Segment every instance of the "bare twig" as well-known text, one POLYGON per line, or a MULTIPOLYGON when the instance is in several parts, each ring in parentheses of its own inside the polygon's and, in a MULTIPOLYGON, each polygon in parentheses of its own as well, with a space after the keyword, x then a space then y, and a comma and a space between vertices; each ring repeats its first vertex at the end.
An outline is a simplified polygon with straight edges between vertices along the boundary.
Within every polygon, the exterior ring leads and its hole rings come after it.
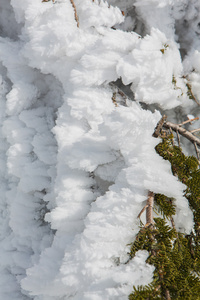
POLYGON ((145 211, 148 206, 148 204, 146 204, 142 209, 138 215, 137 218, 141 218, 140 217, 144 211, 145 211))
POLYGON ((112 100, 115 106, 118 107, 118 105, 116 99, 116 92, 114 92, 112 98, 112 100))
POLYGON ((192 130, 189 132, 194 133, 200 131, 200 128, 192 130))
POLYGON ((176 132, 178 142, 179 148, 181 148, 180 139, 180 137, 177 129, 176 132))
POLYGON ((173 123, 168 121, 163 124, 164 129, 165 128, 171 129, 170 128, 174 131, 179 133, 180 134, 185 137, 193 143, 195 142, 199 147, 200 145, 200 139, 199 139, 195 136, 189 131, 183 128, 177 124, 175 124, 173 123))
MULTIPOLYGON (((170 132, 172 135, 173 137, 173 133, 171 128, 170 127, 170 132)), ((172 139, 172 144, 174 147, 174 139, 172 139)))
POLYGON ((194 100, 199 107, 200 105, 200 104, 194 95, 192 91, 192 88, 189 82, 185 84, 187 85, 186 86, 188 89, 188 94, 189 98, 194 100))
POLYGON ((167 300, 171 300, 170 294, 168 289, 166 289, 165 292, 165 299, 167 300))
POLYGON ((171 222, 173 229, 175 229, 175 225, 173 217, 170 217, 171 222))
POLYGON ((197 118, 189 119, 177 125, 180 126, 181 126, 188 123, 192 124, 193 121, 198 120, 199 120, 199 117, 195 117, 197 118))
POLYGON ((127 106, 127 102, 126 102, 129 98, 119 87, 112 82, 108 84, 112 87, 111 88, 115 90, 117 94, 119 94, 122 98, 123 100, 122 101, 124 106, 127 106))
POLYGON ((164 115, 158 123, 153 134, 153 137, 158 137, 159 136, 163 126, 167 118, 165 115, 164 115))
POLYGON ((153 211, 154 197, 154 193, 150 191, 148 193, 147 205, 148 205, 146 209, 146 225, 149 224, 153 224, 153 211))
POLYGON ((198 161, 200 161, 199 152, 195 141, 194 144, 194 145, 197 157, 198 161))
POLYGON ((77 22, 77 27, 79 27, 79 22, 77 12, 76 7, 74 3, 74 0, 70 0, 71 3, 74 9, 74 13, 76 22, 77 22))
POLYGON ((145 210, 146 210, 146 223, 145 227, 146 227, 153 224, 153 211, 154 197, 154 193, 150 191, 148 193, 147 203, 142 209, 138 215, 137 217, 140 218, 140 217, 145 210))

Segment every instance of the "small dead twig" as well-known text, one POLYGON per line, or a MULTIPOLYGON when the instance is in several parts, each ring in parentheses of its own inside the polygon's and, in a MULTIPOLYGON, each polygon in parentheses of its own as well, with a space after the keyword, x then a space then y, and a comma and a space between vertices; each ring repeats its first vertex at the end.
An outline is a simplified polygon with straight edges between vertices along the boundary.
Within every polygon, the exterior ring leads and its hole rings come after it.
MULTIPOLYGON (((172 135, 173 137, 173 133, 171 128, 170 127, 170 132, 172 135)), ((172 139, 172 144, 174 147, 174 139, 172 139)))
POLYGON ((192 134, 196 132, 199 132, 200 130, 200 128, 196 129, 190 131, 192 134))
POLYGON ((154 197, 154 193, 150 191, 148 193, 147 203, 143 208, 138 215, 138 218, 140 218, 140 217, 145 210, 146 210, 146 222, 145 227, 146 227, 153 224, 153 211, 154 197))
POLYGON ((178 142, 179 148, 181 148, 180 139, 180 137, 177 129, 176 132, 178 142))
POLYGON ((141 218, 140 217, 144 211, 145 211, 148 206, 148 204, 146 204, 142 209, 138 215, 137 218, 141 218))
POLYGON ((162 129, 165 122, 167 118, 165 115, 160 119, 160 120, 157 125, 153 134, 153 137, 157 137, 160 136, 161 132, 162 129))
POLYGON ((177 125, 180 126, 181 126, 188 123, 192 124, 193 121, 198 120, 199 120, 199 117, 197 117, 195 118, 191 119, 187 118, 189 119, 177 125))
POLYGON ((200 103, 199 102, 194 95, 192 91, 192 88, 189 82, 185 84, 187 85, 186 86, 188 90, 188 93, 187 93, 189 97, 189 98, 194 100, 199 107, 200 105, 200 103))
POLYGON ((166 289, 165 292, 165 299, 167 300, 171 300, 170 293, 168 289, 166 289))
POLYGON ((173 217, 170 217, 170 219, 173 229, 175 229, 175 225, 173 217))
POLYGON ((171 122, 168 121, 163 124, 164 129, 165 128, 170 129, 170 128, 174 131, 179 133, 181 135, 185 137, 193 143, 195 142, 199 147, 200 145, 200 139, 199 139, 195 136, 189 131, 183 128, 177 124, 175 124, 171 122))
POLYGON ((164 115, 158 123, 153 134, 154 137, 157 137, 162 136, 162 132, 161 134, 162 128, 170 129, 168 130, 172 131, 172 130, 177 133, 177 137, 180 144, 179 136, 178 136, 179 134, 185 137, 193 143, 195 142, 199 147, 200 145, 200 139, 193 135, 194 132, 200 131, 200 129, 194 129, 193 131, 189 131, 184 128, 182 128, 182 125, 192 121, 200 119, 198 117, 196 118, 185 121, 183 123, 179 124, 177 124, 167 121, 167 117, 164 115))
POLYGON ((119 107, 118 106, 116 99, 116 92, 114 92, 112 98, 113 104, 114 102, 115 107, 119 107))
MULTIPOLYGON (((179 134, 191 141, 194 145, 198 161, 200 162, 200 157, 197 145, 200 146, 200 139, 193 134, 194 133, 200 131, 200 128, 189 131, 182 127, 182 125, 186 124, 199 119, 198 117, 191 119, 189 119, 179 124, 177 124, 167 121, 167 117, 164 115, 158 123, 153 134, 154 137, 163 137, 162 134, 163 128, 168 129, 169 129, 172 134, 172 130, 177 133, 177 138, 179 147, 181 147, 179 134)), ((174 146, 174 141, 173 144, 174 146)))
POLYGON ((122 105, 127 106, 127 101, 129 98, 119 87, 112 82, 108 84, 110 85, 110 86, 114 91, 115 95, 119 94, 121 96, 122 100, 123 101, 120 101, 122 105))
POLYGON ((70 0, 71 3, 73 7, 74 11, 75 19, 77 23, 77 27, 79 28, 79 22, 77 12, 77 10, 73 0, 70 0))
POLYGON ((154 193, 150 191, 148 193, 147 205, 148 205, 146 209, 146 225, 154 224, 153 223, 153 211, 154 197, 154 193))
POLYGON ((127 106, 127 103, 126 102, 129 98, 117 85, 112 82, 109 83, 109 84, 113 91, 113 93, 112 100, 116 107, 117 105, 118 107, 118 103, 123 104, 121 105, 127 106), (117 100, 117 95, 119 95, 121 97, 122 101, 119 100, 119 96, 117 100))
POLYGON ((198 161, 200 161, 200 159, 199 152, 195 141, 194 144, 194 145, 197 157, 198 161))
MULTIPOLYGON (((42 0, 42 2, 49 2, 51 0, 42 0)), ((53 4, 55 4, 55 0, 52 0, 53 4)))

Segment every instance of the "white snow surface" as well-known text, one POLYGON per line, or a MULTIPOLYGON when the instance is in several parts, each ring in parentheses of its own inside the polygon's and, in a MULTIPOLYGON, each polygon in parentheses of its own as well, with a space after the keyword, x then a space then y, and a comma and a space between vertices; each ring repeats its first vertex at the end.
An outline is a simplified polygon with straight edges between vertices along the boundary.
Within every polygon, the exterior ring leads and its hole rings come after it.
MULTIPOLYGON (((152 137, 155 127, 161 116, 159 111, 144 110, 139 102, 156 105, 163 110, 183 107, 188 114, 195 105, 187 94, 187 89, 183 75, 185 70, 189 76, 195 95, 199 95, 200 56, 198 48, 190 50, 183 64, 175 34, 175 20, 181 19, 179 1, 162 1, 150 0, 134 1, 135 9, 141 21, 146 17, 146 34, 142 36, 135 32, 122 31, 125 18, 121 11, 120 1, 74 0, 79 20, 79 28, 75 19, 74 8, 69 0, 43 2, 39 0, 3 0, 0 4, 0 34, 0 174, 1 181, 0 226, 0 299, 9 300, 67 300, 104 300, 127 299, 134 285, 151 283, 154 268, 146 263, 148 252, 140 251, 128 262, 130 246, 139 230, 138 214, 144 206, 149 190, 174 198, 177 208, 175 218, 176 227, 183 232, 190 232, 193 225, 192 214, 183 195, 185 187, 171 172, 170 163, 162 159, 154 149, 160 140, 152 137), (119 79, 126 85, 130 85, 135 101, 127 100, 126 105, 115 104, 113 100, 114 91, 110 83, 119 79), (196 70, 191 74, 190 62, 196 70)), ((124 1, 128 11, 131 1, 124 1)))

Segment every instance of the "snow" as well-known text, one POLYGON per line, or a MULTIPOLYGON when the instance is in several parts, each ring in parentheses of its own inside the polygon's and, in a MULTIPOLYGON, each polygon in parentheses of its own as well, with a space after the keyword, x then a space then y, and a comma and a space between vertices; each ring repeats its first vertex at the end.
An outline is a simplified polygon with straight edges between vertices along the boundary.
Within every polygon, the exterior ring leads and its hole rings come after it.
MULTIPOLYGON (((140 250, 128 264, 128 253, 139 229, 138 214, 145 205, 149 190, 175 198, 176 210, 175 225, 180 231, 189 233, 193 225, 192 214, 183 195, 185 187, 171 172, 170 164, 157 155, 154 149, 159 140, 151 136, 162 115, 159 111, 183 109, 186 115, 194 115, 195 104, 188 96, 184 74, 188 75, 194 94, 199 96, 199 46, 194 41, 183 62, 175 30, 186 15, 189 20, 194 13, 190 5, 186 7, 187 1, 164 1, 150 0, 134 1, 134 10, 132 1, 102 1, 79 0, 75 1, 79 23, 78 28, 71 2, 66 0, 52 2, 3 0, 0 5, 0 53, 0 170, 1 190, 0 215, 0 299, 64 300, 72 298, 78 300, 128 299, 134 285, 147 284, 151 282, 154 268, 146 263, 147 252, 140 250), (115 91, 111 83, 120 79, 125 86, 130 85, 129 95, 135 101, 127 100, 126 105, 114 103, 112 98, 115 91), (157 110, 152 111, 143 109, 140 102, 156 106, 157 110), (129 28, 138 22, 142 26, 135 32, 129 28), (121 9, 130 14, 127 18, 122 15, 121 9)), ((185 44, 180 33, 181 46, 185 44)), ((193 26, 197 26, 196 18, 193 26)))

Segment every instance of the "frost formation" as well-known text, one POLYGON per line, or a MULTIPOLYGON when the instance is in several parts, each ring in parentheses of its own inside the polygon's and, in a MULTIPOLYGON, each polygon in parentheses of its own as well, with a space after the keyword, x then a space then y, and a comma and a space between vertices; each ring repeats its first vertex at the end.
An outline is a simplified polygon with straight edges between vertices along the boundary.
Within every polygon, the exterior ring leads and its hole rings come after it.
POLYGON ((127 299, 134 285, 151 283, 153 267, 145 263, 147 255, 144 251, 139 251, 134 259, 127 264, 129 245, 134 239, 138 231, 139 221, 136 217, 145 204, 148 190, 175 198, 177 207, 176 224, 182 231, 189 232, 192 227, 192 216, 186 200, 183 196, 184 186, 171 174, 170 164, 157 155, 154 148, 159 141, 151 136, 161 116, 160 112, 166 112, 173 119, 179 120, 180 115, 199 114, 196 104, 188 97, 185 75, 189 80, 194 94, 198 99, 200 91, 200 45, 199 41, 200 5, 196 0, 159 0, 111 1, 74 0, 79 20, 79 28, 74 16, 74 8, 69 0, 43 2, 39 0, 1 0, 0 7, 0 159, 1 192, 0 209, 0 299, 9 300, 67 300, 102 300, 127 299), (125 90, 130 99, 116 105, 112 100, 115 89, 112 82, 125 90))

